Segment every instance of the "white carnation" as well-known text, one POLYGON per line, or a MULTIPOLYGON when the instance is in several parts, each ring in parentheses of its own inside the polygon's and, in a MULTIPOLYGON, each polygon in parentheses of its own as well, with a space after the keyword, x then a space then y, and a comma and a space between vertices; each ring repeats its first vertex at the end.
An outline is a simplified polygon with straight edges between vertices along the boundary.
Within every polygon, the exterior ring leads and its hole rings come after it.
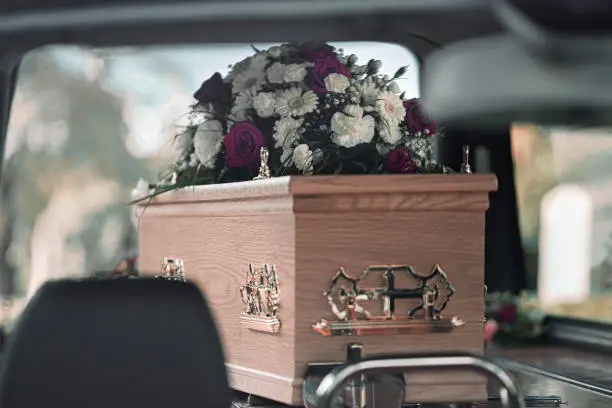
POLYGON ((268 118, 275 114, 276 100, 274 93, 258 93, 253 100, 253 107, 261 118, 268 118))
POLYGON ((307 144, 299 144, 293 151, 293 161, 297 169, 301 171, 305 174, 312 174, 313 170, 313 153, 307 144))
POLYGON ((394 147, 393 145, 381 144, 380 143, 376 145, 376 148, 379 154, 383 156, 386 156, 394 147))
POLYGON ((288 147, 283 148, 283 150, 281 156, 281 162, 284 167, 289 167, 293 166, 294 162, 293 161, 293 147, 288 146, 288 147))
POLYGON ((283 79, 285 83, 298 82, 302 81, 305 77, 307 73, 306 68, 299 64, 291 64, 286 66, 283 79))
POLYGON ((273 137, 275 141, 275 147, 279 148, 282 147, 293 146, 299 138, 301 127, 303 123, 303 118, 295 119, 291 117, 285 117, 275 122, 273 137))
POLYGON ((373 117, 369 115, 364 115, 364 109, 357 105, 350 105, 345 108, 345 113, 339 112, 335 113, 332 118, 331 127, 333 132, 332 141, 336 144, 345 147, 353 147, 359 144, 372 142, 375 132, 375 121, 373 117))
POLYGON ((345 91, 350 85, 349 79, 345 76, 337 73, 333 73, 328 75, 325 79, 325 85, 327 90, 331 92, 340 93, 344 93, 345 91))
POLYGON ((278 58, 282 55, 283 51, 284 50, 280 47, 282 46, 274 46, 270 48, 269 48, 267 52, 273 58, 278 58))
POLYGON ((388 86, 388 90, 393 93, 395 94, 399 94, 402 92, 400 87, 399 86, 396 81, 392 81, 388 86))
POLYGON ((197 167, 200 163, 195 153, 192 153, 189 158, 189 161, 188 166, 192 168, 193 168, 197 167))
POLYGON ((279 62, 274 62, 267 70, 267 77, 269 82, 273 84, 279 84, 283 83, 286 69, 286 66, 279 62))
POLYGON ((364 109, 367 111, 371 111, 375 110, 379 98, 381 93, 380 89, 374 81, 369 78, 362 82, 359 86, 359 91, 364 109))
POLYGON ((150 186, 149 182, 141 178, 140 178, 135 188, 132 190, 131 195, 132 200, 136 200, 147 197, 150 193, 151 191, 149 187, 150 186))
POLYGON ((190 127, 184 130, 183 132, 176 136, 175 141, 175 145, 179 153, 182 153, 190 149, 193 143, 194 129, 190 127))
POLYGON ((194 146, 195 154, 200 163, 206 168, 214 168, 215 161, 218 153, 220 151, 223 139, 223 128, 221 123, 216 120, 207 120, 198 127, 194 137, 194 146))

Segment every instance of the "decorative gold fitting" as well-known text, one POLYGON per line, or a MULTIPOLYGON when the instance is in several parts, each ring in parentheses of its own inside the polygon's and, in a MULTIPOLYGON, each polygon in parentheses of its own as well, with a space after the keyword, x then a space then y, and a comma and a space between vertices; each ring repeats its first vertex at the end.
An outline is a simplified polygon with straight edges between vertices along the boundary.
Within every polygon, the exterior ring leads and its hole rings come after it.
POLYGON ((281 325, 278 315, 278 310, 280 306, 279 288, 278 279, 273 265, 264 264, 257 267, 250 263, 245 282, 240 287, 241 296, 245 309, 240 316, 240 321, 242 326, 252 330, 272 333, 276 333, 280 331, 281 325))
POLYGON ((260 163, 259 174, 253 180, 267 179, 271 177, 270 172, 269 163, 268 165, 269 157, 269 150, 265 147, 261 147, 260 152, 260 163))
POLYGON ((164 257, 162 261, 161 268, 161 274, 154 277, 158 279, 162 279, 185 282, 184 264, 183 260, 178 258, 170 257, 164 257))
POLYGON ((456 291, 440 266, 436 264, 427 276, 418 275, 410 265, 368 266, 359 277, 352 277, 341 267, 333 277, 329 288, 324 294, 336 320, 321 319, 312 326, 313 330, 324 336, 361 335, 412 334, 438 332, 449 332, 466 323, 458 317, 444 318, 441 313, 445 308, 456 291), (396 300, 419 299, 419 304, 404 315, 396 314, 396 300), (383 286, 374 288, 361 288, 361 282, 372 273, 380 274, 383 286), (398 273, 403 274, 419 282, 416 286, 406 288, 396 287, 396 278, 398 273), (375 315, 359 304, 361 301, 381 301, 381 314, 375 315))
POLYGON ((472 173, 472 169, 470 163, 470 149, 468 145, 464 145, 462 149, 462 162, 460 171, 463 173, 470 174, 472 173))

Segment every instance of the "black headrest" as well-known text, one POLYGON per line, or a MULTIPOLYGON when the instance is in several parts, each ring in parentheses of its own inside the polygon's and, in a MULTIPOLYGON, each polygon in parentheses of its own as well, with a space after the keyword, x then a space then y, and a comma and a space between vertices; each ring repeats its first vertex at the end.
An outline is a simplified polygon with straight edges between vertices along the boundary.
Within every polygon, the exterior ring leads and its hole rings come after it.
POLYGON ((201 293, 194 284, 150 279, 121 279, 104 281, 58 281, 46 283, 30 301, 10 337, 2 359, 0 371, 0 407, 5 408, 39 408, 47 406, 66 408, 226 408, 230 406, 230 394, 222 349, 213 318, 201 293))

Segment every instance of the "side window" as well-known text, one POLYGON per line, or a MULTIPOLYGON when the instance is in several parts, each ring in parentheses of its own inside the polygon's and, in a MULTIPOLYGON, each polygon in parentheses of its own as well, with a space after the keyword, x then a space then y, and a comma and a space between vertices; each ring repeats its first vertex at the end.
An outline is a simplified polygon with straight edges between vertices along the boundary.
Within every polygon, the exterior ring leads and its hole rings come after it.
POLYGON ((612 172, 612 129, 584 129, 550 128, 533 125, 515 125, 512 131, 512 138, 519 211, 519 218, 531 287, 537 290, 538 300, 548 313, 612 323, 612 172))
MULTIPOLYGON (((226 73, 229 66, 252 54, 251 44, 131 48, 95 49, 66 46, 56 46, 32 51, 22 62, 10 120, 3 177, 1 252, 5 255, 0 289, 14 301, 9 315, 16 316, 24 303, 45 280, 66 277, 81 277, 95 271, 111 269, 125 257, 137 254, 137 220, 127 204, 132 189, 143 175, 154 181, 159 171, 176 156, 172 141, 184 123, 195 92, 203 81, 216 72, 226 73)), ((419 96, 418 61, 411 52, 398 45, 381 43, 331 43, 362 60, 376 59, 382 61, 383 72, 393 75, 401 66, 408 66, 407 71, 398 82, 408 98, 419 96)), ((271 44, 256 44, 256 48, 267 48, 271 44)))

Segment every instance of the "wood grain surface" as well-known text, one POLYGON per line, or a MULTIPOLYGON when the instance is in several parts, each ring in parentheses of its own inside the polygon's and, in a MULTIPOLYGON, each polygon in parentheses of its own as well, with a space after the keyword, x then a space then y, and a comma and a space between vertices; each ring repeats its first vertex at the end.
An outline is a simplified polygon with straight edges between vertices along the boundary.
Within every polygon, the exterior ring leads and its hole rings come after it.
MULTIPOLYGON (((136 208, 140 219, 140 270, 158 273, 162 257, 171 256, 184 259, 186 276, 200 286, 213 308, 223 340, 232 386, 239 390, 293 405, 301 404, 301 378, 309 361, 344 361, 349 342, 362 342, 366 355, 428 351, 483 351, 484 213, 488 206, 488 193, 497 187, 494 175, 453 175, 284 177, 250 182, 195 187, 162 195, 136 208), (346 337, 322 337, 310 328, 319 319, 332 317, 322 292, 328 288, 331 277, 341 265, 355 276, 371 264, 410 264, 421 274, 427 273, 438 262, 458 291, 445 312, 446 317, 458 316, 467 321, 467 325, 445 334, 401 335, 346 337), (257 332, 239 326, 239 316, 243 308, 238 287, 244 281, 249 263, 274 263, 279 278, 281 331, 276 334, 257 332)), ((423 400, 456 400, 456 393, 485 394, 485 379, 470 373, 448 372, 436 374, 411 375, 407 380, 409 394, 423 400)))

